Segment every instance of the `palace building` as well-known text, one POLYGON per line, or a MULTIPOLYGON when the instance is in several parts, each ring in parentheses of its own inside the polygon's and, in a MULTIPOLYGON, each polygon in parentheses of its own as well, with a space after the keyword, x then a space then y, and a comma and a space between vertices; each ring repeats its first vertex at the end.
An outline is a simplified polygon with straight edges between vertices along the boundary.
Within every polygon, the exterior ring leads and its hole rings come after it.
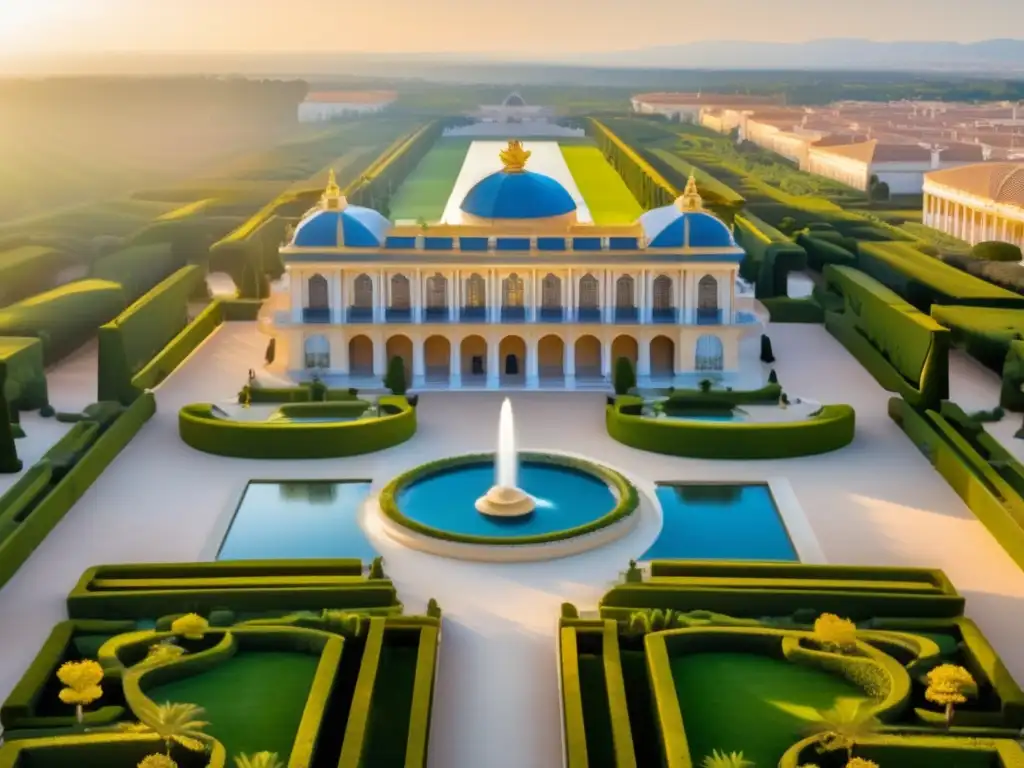
POLYGON ((667 385, 681 377, 737 371, 741 338, 761 331, 761 320, 754 312, 738 311, 735 284, 743 254, 725 223, 704 210, 693 178, 675 204, 646 212, 632 225, 604 226, 578 222, 574 197, 552 177, 526 170, 529 153, 515 140, 500 154, 504 169, 483 178, 464 196, 459 224, 395 225, 375 210, 347 204, 332 177, 319 205, 306 214, 280 252, 287 272, 286 288, 267 303, 260 327, 276 339, 275 370, 300 380, 315 375, 351 386, 379 386, 390 358, 402 357, 413 388, 607 387, 616 359, 626 356, 633 362, 640 384, 667 385))
POLYGON ((980 242, 995 240, 1013 243, 1024 248, 1024 162, 990 162, 930 173, 925 178, 923 190, 923 223, 974 245, 980 242))

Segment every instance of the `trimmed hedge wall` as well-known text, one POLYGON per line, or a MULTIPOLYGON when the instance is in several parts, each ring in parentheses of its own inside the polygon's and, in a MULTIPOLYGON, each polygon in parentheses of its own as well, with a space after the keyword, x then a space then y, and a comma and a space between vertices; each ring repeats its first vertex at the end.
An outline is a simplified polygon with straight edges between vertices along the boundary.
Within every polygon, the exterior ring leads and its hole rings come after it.
POLYGON ((852 268, 830 265, 825 268, 824 275, 827 286, 843 298, 844 311, 840 313, 827 312, 825 321, 826 327, 875 377, 884 388, 902 395, 915 405, 935 408, 949 393, 948 368, 949 335, 947 330, 870 277, 852 268))
POLYGON ((740 271, 744 278, 755 282, 755 296, 760 299, 788 295, 788 273, 806 268, 807 254, 804 249, 769 224, 748 212, 736 215, 734 231, 737 242, 748 254, 740 271))
POLYGON ((38 337, 42 340, 46 365, 55 362, 80 346, 94 335, 98 327, 108 322, 121 313, 126 307, 125 295, 120 284, 112 281, 91 279, 73 282, 0 310, 0 336, 38 337))
POLYGON ((6 365, 6 378, 3 384, 3 393, 10 408, 22 411, 34 410, 49 405, 48 390, 44 367, 44 355, 42 341, 37 337, 19 338, 0 338, 0 361, 6 365))
POLYGON ((644 210, 670 205, 681 193, 631 146, 614 132, 605 122, 592 118, 588 118, 585 127, 587 133, 595 139, 598 147, 609 163, 619 174, 630 191, 644 210))
POLYGON ((263 302, 261 299, 224 299, 220 301, 223 312, 223 318, 225 322, 246 321, 253 321, 257 320, 258 314, 263 302))
POLYGON ((815 297, 793 298, 786 296, 776 296, 761 299, 762 303, 769 310, 771 323, 796 323, 819 324, 824 322, 825 312, 815 297))
POLYGON ((949 423, 942 415, 933 411, 920 412, 899 397, 889 400, 889 415, 918 447, 1015 562, 1024 569, 1024 500, 991 466, 949 423))
POLYGON ((813 455, 837 450, 851 443, 855 433, 855 412, 849 405, 827 405, 806 420, 793 422, 755 423, 723 423, 650 418, 623 413, 623 408, 637 405, 642 399, 630 396, 616 398, 615 404, 606 406, 606 427, 611 438, 628 446, 657 453, 703 459, 779 459, 813 455))
MULTIPOLYGON (((155 735, 126 733, 96 733, 80 735, 68 735, 12 740, 0 745, 0 768, 111 768, 115 766, 135 766, 147 755, 165 752, 164 742, 155 735)), ((227 768, 227 756, 222 745, 214 741, 210 753, 192 752, 176 745, 172 750, 172 756, 179 768, 227 768)))
POLYGON ((831 264, 854 267, 858 264, 856 255, 840 245, 839 243, 820 237, 821 233, 815 232, 813 236, 808 233, 797 234, 796 241, 807 252, 807 266, 815 271, 822 272, 827 265, 831 264))
POLYGON ((922 312, 928 312, 932 304, 943 304, 1012 308, 1024 308, 1024 297, 971 276, 915 249, 912 244, 893 242, 858 242, 858 267, 899 294, 922 312))
POLYGON ((617 502, 608 513, 593 521, 577 527, 544 534, 504 537, 475 536, 436 529, 408 518, 399 509, 397 497, 404 488, 431 475, 461 466, 493 463, 493 454, 471 454, 445 458, 418 466, 394 478, 381 490, 378 499, 382 513, 398 525, 428 537, 467 544, 502 546, 533 545, 573 538, 605 528, 633 514, 639 506, 639 495, 636 487, 618 472, 600 464, 564 455, 526 452, 519 454, 519 460, 528 462, 532 461, 572 468, 600 479, 616 492, 617 502))
POLYGON ((218 328, 223 320, 223 308, 217 301, 209 305, 190 323, 175 336, 145 365, 130 379, 132 390, 138 392, 154 388, 168 376, 218 328))
POLYGON ((23 300, 52 287, 56 277, 62 268, 70 265, 74 261, 59 250, 43 245, 27 245, 0 252, 0 307, 23 300))
POLYGON ((188 325, 188 302, 196 287, 203 279, 202 268, 192 265, 179 270, 149 291, 109 323, 100 327, 98 334, 99 361, 98 400, 131 403, 141 391, 132 384, 133 377, 188 325))
POLYGON ((89 276, 94 279, 118 282, 122 287, 127 303, 132 303, 186 264, 185 259, 174 251, 169 244, 155 244, 151 245, 130 247, 96 260, 91 266, 89 276))
POLYGON ((400 186, 436 143, 443 133, 445 125, 443 120, 435 120, 419 128, 392 151, 386 152, 345 189, 345 195, 352 204, 365 206, 377 210, 386 216, 390 216, 390 196, 400 186))
POLYGON ((411 438, 416 432, 416 413, 403 396, 381 396, 377 402, 386 415, 352 421, 301 423, 297 422, 237 421, 216 416, 210 404, 187 405, 179 411, 179 432, 183 441, 192 448, 217 455, 241 458, 270 459, 330 458, 365 454, 395 446, 411 438))
MULTIPOLYGON (((898 766, 909 768, 1024 768, 1024 747, 1010 739, 968 739, 939 735, 893 734, 895 735, 865 736, 854 740, 853 750, 856 756, 871 760, 882 766, 898 766)), ((810 737, 798 743, 785 752, 777 768, 800 768, 812 760, 822 761, 818 737, 810 737)))
POLYGON ((24 476, 0 499, 0 586, 6 583, 43 540, 155 412, 155 400, 150 392, 139 398, 104 430, 94 422, 82 421, 60 441, 34 469, 24 476))

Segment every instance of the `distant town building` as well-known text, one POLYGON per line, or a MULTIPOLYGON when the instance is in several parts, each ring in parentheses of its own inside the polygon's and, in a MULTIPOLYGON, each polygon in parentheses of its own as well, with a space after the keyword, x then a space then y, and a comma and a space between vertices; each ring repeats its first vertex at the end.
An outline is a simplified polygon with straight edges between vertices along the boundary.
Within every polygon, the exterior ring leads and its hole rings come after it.
POLYGON ((550 109, 540 106, 529 106, 519 92, 509 93, 500 105, 481 105, 474 115, 479 121, 488 122, 505 123, 543 119, 550 117, 552 113, 550 109))
POLYGON ((445 128, 444 136, 454 137, 489 138, 504 140, 513 138, 520 139, 545 137, 550 138, 581 138, 585 136, 584 129, 565 126, 552 119, 556 113, 548 108, 540 106, 530 106, 519 92, 509 93, 500 105, 482 105, 469 115, 471 121, 466 124, 445 128))
POLYGON ((398 95, 393 91, 324 91, 310 93, 303 103, 299 105, 298 118, 301 123, 310 123, 327 121, 350 115, 360 115, 381 112, 396 101, 398 95))
POLYGON ((1024 247, 1024 162, 991 162, 933 172, 926 175, 923 187, 923 223, 972 244, 993 240, 1008 242, 1024 247))
POLYGON ((867 141, 851 144, 809 145, 805 168, 808 172, 831 179, 863 191, 868 191, 873 176, 889 187, 890 194, 897 195, 921 194, 925 173, 980 162, 984 159, 981 147, 974 145, 960 145, 943 148, 933 148, 912 144, 891 144, 872 139, 867 141))
POLYGON ((740 94, 694 93, 678 93, 657 92, 636 95, 631 98, 632 110, 640 114, 658 114, 685 122, 699 123, 701 111, 712 108, 747 108, 776 106, 782 104, 782 98, 773 96, 753 96, 740 94))

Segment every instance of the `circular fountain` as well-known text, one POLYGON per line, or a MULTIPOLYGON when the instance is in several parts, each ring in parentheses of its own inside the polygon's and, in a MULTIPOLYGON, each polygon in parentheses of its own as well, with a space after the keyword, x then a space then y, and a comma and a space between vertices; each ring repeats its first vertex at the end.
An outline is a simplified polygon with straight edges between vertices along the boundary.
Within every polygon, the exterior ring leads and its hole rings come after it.
POLYGON ((513 418, 511 402, 507 397, 503 402, 499 416, 498 445, 495 462, 496 484, 483 496, 476 501, 475 507, 481 514, 499 517, 516 517, 528 515, 534 511, 536 504, 532 497, 517 486, 518 471, 513 418))
POLYGON ((407 546, 445 556, 494 561, 547 559, 585 551, 625 535, 636 523, 639 495, 635 486, 618 471, 580 457, 557 453, 518 452, 511 403, 507 398, 502 404, 499 421, 497 453, 449 457, 413 468, 392 480, 376 499, 384 532, 407 546))

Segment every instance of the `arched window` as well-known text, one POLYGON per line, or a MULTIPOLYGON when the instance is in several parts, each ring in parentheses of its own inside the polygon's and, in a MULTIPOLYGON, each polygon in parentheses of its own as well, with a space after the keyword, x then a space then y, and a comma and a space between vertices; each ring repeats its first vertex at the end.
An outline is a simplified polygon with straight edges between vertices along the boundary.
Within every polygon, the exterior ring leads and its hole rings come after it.
POLYGON ((468 278, 466 285, 466 306, 473 308, 481 308, 486 306, 486 284, 484 279, 479 274, 475 273, 468 278))
POLYGON ((542 308, 549 309, 556 309, 561 307, 562 300, 561 291, 561 280, 558 276, 549 273, 542 279, 542 308))
POLYGON ((616 309, 631 309, 635 307, 635 281, 630 275, 623 275, 618 278, 616 282, 616 309))
POLYGON ((330 367, 330 346, 328 341, 323 335, 316 335, 305 339, 304 346, 305 368, 310 369, 325 369, 330 367))
POLYGON ((698 338, 695 353, 695 370, 700 371, 723 371, 724 363, 723 344, 717 336, 705 335, 698 338))
POLYGON ((323 310, 329 309, 330 305, 328 283, 325 277, 319 274, 316 274, 308 279, 308 309, 323 310))
POLYGON ((439 273, 435 273, 432 277, 428 278, 426 303, 428 309, 440 310, 447 308, 447 279, 439 273))
POLYGON ((518 308, 523 306, 524 300, 524 282, 516 273, 512 273, 502 281, 502 307, 513 308, 518 308))
POLYGON ((660 275, 653 282, 652 309, 657 312, 662 312, 671 310, 673 305, 672 298, 672 279, 664 275, 660 275))
POLYGON ((372 309, 373 305, 373 279, 364 273, 354 279, 354 286, 353 307, 360 309, 372 309))
POLYGON ((598 280, 592 275, 588 273, 581 278, 579 282, 579 289, 578 304, 580 309, 596 310, 599 306, 599 287, 598 280))
POLYGON ((391 277, 390 285, 391 287, 390 308, 396 310, 409 310, 411 302, 410 281, 404 274, 398 274, 391 277))
POLYGON ((706 275, 700 279, 698 286, 698 295, 697 300, 698 306, 698 310, 709 312, 717 312, 718 308, 718 282, 712 275, 706 275))

